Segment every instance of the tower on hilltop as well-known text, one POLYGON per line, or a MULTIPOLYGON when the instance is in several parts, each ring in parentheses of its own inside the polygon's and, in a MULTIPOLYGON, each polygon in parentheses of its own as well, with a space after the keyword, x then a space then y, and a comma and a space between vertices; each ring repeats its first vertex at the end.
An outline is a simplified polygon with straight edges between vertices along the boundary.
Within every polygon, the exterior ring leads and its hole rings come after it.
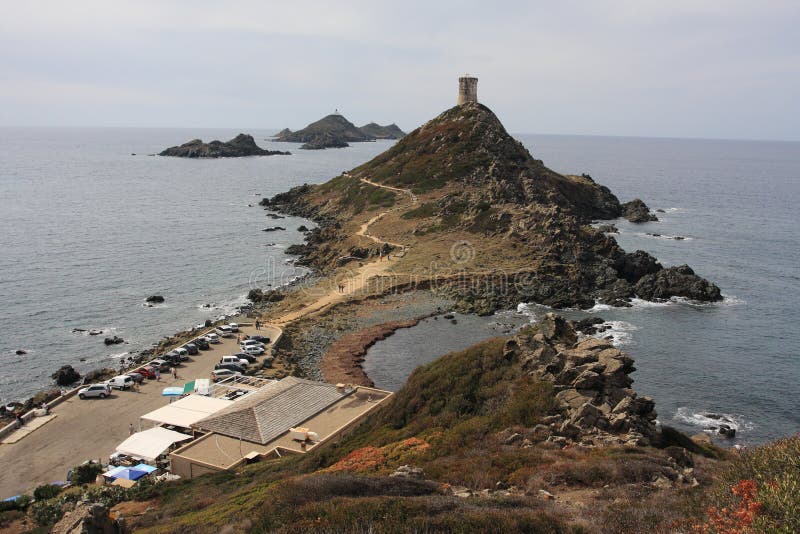
POLYGON ((473 77, 467 74, 459 78, 459 91, 457 104, 461 105, 468 102, 477 102, 477 87, 478 79, 477 77, 473 77))

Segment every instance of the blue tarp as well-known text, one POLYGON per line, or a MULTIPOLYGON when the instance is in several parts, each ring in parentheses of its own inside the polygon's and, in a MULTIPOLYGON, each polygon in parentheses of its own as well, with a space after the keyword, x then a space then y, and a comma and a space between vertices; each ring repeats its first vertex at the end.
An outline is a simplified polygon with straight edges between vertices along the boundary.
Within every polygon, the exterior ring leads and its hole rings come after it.
POLYGON ((17 500, 17 499, 21 497, 21 495, 17 495, 13 496, 5 499, 4 498, 2 502, 13 502, 17 500))
POLYGON ((117 466, 103 473, 103 476, 106 477, 113 478, 117 478, 119 473, 126 469, 124 468, 126 467, 117 466))
POLYGON ((114 478, 120 478, 134 481, 139 479, 147 475, 148 473, 144 471, 139 470, 132 468, 126 468, 114 478))
POLYGON ((151 466, 147 464, 141 463, 131 468, 139 471, 143 471, 148 474, 153 472, 156 471, 156 467, 151 466))
POLYGON ((183 395, 184 391, 184 387, 165 387, 162 392, 162 396, 179 396, 183 395))

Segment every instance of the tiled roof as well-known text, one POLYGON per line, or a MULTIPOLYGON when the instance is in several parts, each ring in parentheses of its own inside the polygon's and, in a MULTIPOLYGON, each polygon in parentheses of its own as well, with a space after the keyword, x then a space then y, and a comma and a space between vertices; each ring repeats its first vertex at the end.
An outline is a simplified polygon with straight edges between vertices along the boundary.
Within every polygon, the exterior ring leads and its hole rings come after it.
POLYGON ((345 394, 338 391, 335 386, 321 382, 310 381, 292 377, 288 377, 268 385, 234 403, 230 406, 196 423, 195 427, 251 442, 263 444, 267 443, 340 400, 345 394))

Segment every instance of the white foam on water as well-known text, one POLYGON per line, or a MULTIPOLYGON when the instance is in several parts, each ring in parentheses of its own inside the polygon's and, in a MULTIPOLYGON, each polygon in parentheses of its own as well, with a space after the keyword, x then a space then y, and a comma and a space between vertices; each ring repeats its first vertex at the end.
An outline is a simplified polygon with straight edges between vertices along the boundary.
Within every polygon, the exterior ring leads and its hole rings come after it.
POLYGON ((611 337, 611 343, 617 347, 630 344, 633 340, 633 332, 637 331, 638 327, 626 321, 608 321, 602 324, 610 328, 606 330, 592 335, 591 337, 602 339, 611 337))
POLYGON ((663 240, 684 241, 691 241, 695 239, 695 238, 687 236, 681 236, 664 234, 654 235, 651 233, 640 232, 636 232, 634 235, 645 238, 659 239, 663 240))
POLYGON ((614 306, 607 304, 596 302, 594 306, 585 311, 591 313, 603 311, 607 311, 610 310, 615 309, 614 306))
POLYGON ((679 407, 676 412, 673 418, 684 423, 701 428, 705 431, 713 431, 714 428, 718 428, 721 424, 725 424, 739 432, 756 428, 756 424, 746 420, 743 416, 716 412, 700 411, 694 411, 687 407, 679 407))

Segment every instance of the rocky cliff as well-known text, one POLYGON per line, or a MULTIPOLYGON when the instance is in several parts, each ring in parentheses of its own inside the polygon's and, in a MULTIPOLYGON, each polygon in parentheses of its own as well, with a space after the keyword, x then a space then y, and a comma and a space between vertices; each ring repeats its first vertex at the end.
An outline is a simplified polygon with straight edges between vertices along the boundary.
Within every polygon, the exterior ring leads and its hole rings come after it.
POLYGON ((199 139, 195 139, 179 146, 173 146, 161 152, 159 156, 167 156, 191 158, 211 158, 279 155, 290 155, 289 152, 265 150, 257 146, 252 135, 240 134, 225 143, 217 140, 206 143, 199 139))

